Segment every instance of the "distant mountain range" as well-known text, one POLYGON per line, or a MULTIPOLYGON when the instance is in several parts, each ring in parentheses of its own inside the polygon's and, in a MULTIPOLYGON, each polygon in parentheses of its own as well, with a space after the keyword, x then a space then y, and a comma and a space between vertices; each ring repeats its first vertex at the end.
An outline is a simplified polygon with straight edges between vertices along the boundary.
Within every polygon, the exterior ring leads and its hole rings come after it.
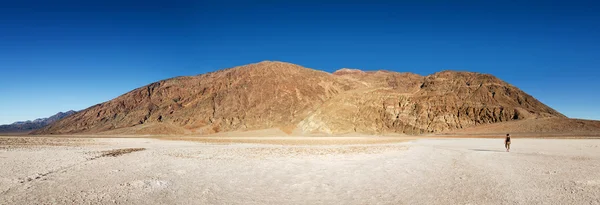
POLYGON ((0 133, 21 132, 27 132, 39 129, 48 125, 54 122, 69 116, 76 113, 76 111, 70 110, 66 112, 60 112, 56 114, 46 118, 39 118, 34 120, 22 121, 15 122, 11 124, 5 125, 0 125, 0 133))

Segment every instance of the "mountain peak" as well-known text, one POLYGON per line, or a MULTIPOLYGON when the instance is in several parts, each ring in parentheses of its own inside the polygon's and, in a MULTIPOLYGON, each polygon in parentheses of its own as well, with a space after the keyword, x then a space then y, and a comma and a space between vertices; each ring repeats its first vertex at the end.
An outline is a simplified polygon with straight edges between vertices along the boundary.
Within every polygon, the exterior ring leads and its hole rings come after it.
POLYGON ((361 74, 365 73, 365 72, 359 69, 343 68, 338 70, 332 73, 335 75, 339 75, 354 74, 361 74))
POLYGON ((283 67, 287 66, 300 67, 302 66, 295 64, 287 62, 279 61, 275 61, 265 60, 255 63, 253 63, 245 65, 239 66, 237 67, 247 67, 266 66, 283 67))
MULTIPOLYGON (((231 68, 234 71, 248 71, 253 72, 278 71, 292 70, 303 69, 307 69, 299 65, 291 63, 279 61, 270 61, 266 60, 260 62, 248 64, 246 65, 238 66, 231 68)), ((225 70, 220 70, 222 71, 226 71, 230 69, 223 69, 225 70)))

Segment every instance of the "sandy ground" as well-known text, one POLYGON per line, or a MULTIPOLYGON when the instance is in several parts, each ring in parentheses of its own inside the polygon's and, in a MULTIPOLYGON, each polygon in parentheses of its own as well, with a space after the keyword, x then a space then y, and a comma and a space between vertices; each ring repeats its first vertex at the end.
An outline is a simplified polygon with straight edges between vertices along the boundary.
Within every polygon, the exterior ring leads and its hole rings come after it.
POLYGON ((231 141, 219 142, 198 140, 192 141, 133 138, 95 139, 0 137, 0 204, 600 204, 600 140, 572 139, 513 139, 513 148, 509 154, 503 148, 502 139, 423 139, 403 142, 384 140, 383 144, 364 139, 337 139, 341 141, 355 140, 352 143, 327 143, 314 139, 315 143, 293 143, 272 139, 264 144, 231 141))

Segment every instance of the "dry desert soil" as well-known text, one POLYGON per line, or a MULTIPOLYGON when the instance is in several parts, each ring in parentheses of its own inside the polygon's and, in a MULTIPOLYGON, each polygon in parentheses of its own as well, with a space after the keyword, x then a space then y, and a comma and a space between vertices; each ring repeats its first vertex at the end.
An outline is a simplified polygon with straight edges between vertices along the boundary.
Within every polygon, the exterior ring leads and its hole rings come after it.
POLYGON ((328 137, 200 138, 182 137, 156 138, 93 138, 0 136, 0 204, 600 204, 600 139, 530 139, 514 137, 511 153, 504 150, 502 138, 434 138, 351 136, 332 138, 328 137))

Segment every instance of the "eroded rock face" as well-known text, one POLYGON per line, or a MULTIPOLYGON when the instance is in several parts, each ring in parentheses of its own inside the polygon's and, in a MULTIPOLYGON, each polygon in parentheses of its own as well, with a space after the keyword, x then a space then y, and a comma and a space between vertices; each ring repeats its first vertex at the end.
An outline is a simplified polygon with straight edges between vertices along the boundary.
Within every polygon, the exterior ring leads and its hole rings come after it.
POLYGON ((464 72, 445 71, 428 76, 387 71, 365 72, 354 69, 343 69, 332 74, 287 63, 266 61, 260 63, 247 65, 196 76, 172 78, 151 84, 134 90, 110 101, 93 106, 36 132, 42 134, 101 132, 141 134, 180 134, 191 133, 206 134, 218 132, 251 130, 271 128, 281 128, 287 132, 336 134, 350 132, 373 133, 434 133, 477 125, 523 119, 551 117, 565 118, 564 116, 516 88, 490 75, 464 72))
POLYGON ((424 77, 407 74, 400 74, 392 72, 377 72, 364 75, 354 75, 353 78, 370 85, 360 89, 355 89, 342 93, 328 101, 315 112, 299 124, 303 132, 317 132, 334 133, 357 132, 373 134, 391 132, 413 134, 436 133, 478 125, 524 119, 554 117, 565 118, 565 116, 548 107, 520 90, 490 75, 464 72, 445 71, 424 77))

